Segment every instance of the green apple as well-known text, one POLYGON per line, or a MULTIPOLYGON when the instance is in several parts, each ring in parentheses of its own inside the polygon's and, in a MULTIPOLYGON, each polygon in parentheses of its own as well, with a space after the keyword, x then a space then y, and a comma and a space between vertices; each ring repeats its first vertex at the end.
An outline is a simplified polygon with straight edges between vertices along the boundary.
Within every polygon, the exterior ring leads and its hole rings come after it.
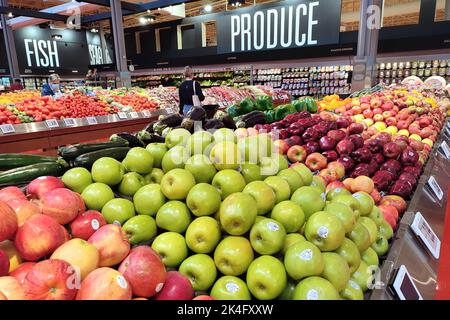
POLYGON ((104 157, 95 161, 93 165, 91 170, 92 176, 93 181, 103 183, 112 186, 119 184, 122 179, 125 172, 125 168, 120 162, 113 158, 109 157, 104 157))
POLYGON ((107 185, 103 183, 93 183, 85 188, 82 193, 81 196, 84 201, 87 208, 93 210, 101 211, 103 207, 106 203, 114 198, 114 194, 111 188, 107 185))
POLYGON ((247 184, 254 181, 258 181, 262 180, 261 169, 259 165, 252 163, 246 162, 241 165, 241 173, 243 176, 247 184))
POLYGON ((220 241, 221 233, 220 226, 217 220, 211 217, 200 217, 193 220, 189 225, 187 229, 185 234, 186 242, 188 246, 193 252, 198 253, 211 253, 220 241))
POLYGON ((270 156, 271 154, 272 141, 267 139, 267 137, 262 135, 257 135, 255 136, 251 136, 243 138, 238 141, 237 146, 242 156, 243 161, 254 163, 258 163, 261 159, 261 158, 270 156))
POLYGON ((377 253, 370 247, 368 249, 361 253, 361 257, 364 262, 366 262, 367 265, 373 265, 377 266, 379 265, 379 261, 377 253))
POLYGON ((379 257, 380 257, 386 254, 389 248, 389 244, 387 240, 384 236, 380 235, 378 235, 375 242, 371 245, 371 247, 376 253, 379 257))
POLYGON ((234 170, 228 169, 229 170, 224 170, 217 172, 212 181, 212 185, 220 192, 222 200, 223 200, 233 193, 240 192, 244 189, 246 184, 243 176, 239 172, 234 170))
POLYGON ((250 241, 253 248, 256 252, 262 255, 271 255, 276 253, 280 251, 283 247, 285 240, 286 236, 286 232, 282 224, 272 219, 266 218, 253 225, 250 232, 250 241))
POLYGON ((308 186, 311 185, 311 184, 313 180, 313 175, 311 171, 305 164, 301 163, 299 163, 294 166, 290 167, 293 169, 298 173, 299 173, 302 178, 303 182, 308 186))
POLYGON ((329 203, 328 202, 324 209, 324 211, 334 215, 340 220, 344 228, 345 233, 347 233, 351 231, 355 226, 357 221, 353 212, 349 207, 341 203, 333 202, 329 203))
POLYGON ((153 241, 151 247, 160 255, 161 259, 165 266, 171 268, 176 267, 181 264, 181 262, 185 260, 188 255, 188 250, 185 239, 183 236, 178 233, 174 232, 164 232, 157 236, 153 241))
POLYGON ((282 178, 286 180, 288 183, 290 187, 291 193, 293 194, 296 190, 305 185, 299 173, 293 169, 289 169, 285 169, 278 172, 277 176, 282 178))
POLYGON ((282 292, 278 297, 277 299, 280 300, 292 300, 295 290, 295 286, 297 286, 293 282, 288 280, 288 281, 285 287, 282 292))
POLYGON ((205 291, 209 289, 213 285, 217 275, 217 271, 213 259, 209 256, 205 254, 195 254, 185 259, 181 264, 179 268, 179 272, 186 276, 190 281, 195 291, 205 291))
POLYGON ((190 190, 186 199, 186 203, 188 207, 195 216, 200 216, 211 215, 215 213, 219 210, 221 202, 221 198, 220 194, 216 188, 209 184, 205 183, 201 183, 196 185, 190 190))
POLYGON ((319 193, 317 189, 313 187, 309 186, 304 186, 295 191, 292 196, 291 200, 298 204, 304 211, 306 220, 308 220, 310 216, 314 213, 322 210, 325 206, 325 202, 324 198, 321 193, 319 193))
POLYGON ((178 168, 184 168, 186 163, 189 158, 189 154, 186 149, 182 146, 176 146, 167 151, 163 157, 161 164, 162 168, 162 170, 166 173, 173 169, 178 168))
POLYGON ((347 189, 340 187, 330 189, 326 194, 326 197, 327 201, 333 201, 334 198, 340 195, 351 195, 350 191, 347 190, 347 189))
POLYGON ((363 292, 367 291, 374 278, 373 273, 373 266, 369 266, 363 261, 361 261, 359 268, 351 275, 351 279, 359 285, 363 292))
POLYGON ((214 253, 214 260, 217 268, 222 274, 226 275, 237 276, 241 275, 247 271, 248 267, 254 258, 254 253, 249 240, 243 237, 232 236, 228 236, 221 241, 217 246, 214 253))
POLYGON ((354 242, 347 238, 345 238, 340 247, 335 250, 335 252, 341 256, 347 263, 349 267, 350 272, 352 273, 357 270, 361 261, 361 257, 360 252, 358 248, 354 242))
MULTIPOLYGON (((261 134, 257 135, 258 141, 258 163, 262 157, 272 157, 272 150, 276 150, 275 149, 272 138, 268 133, 259 133, 261 134)), ((280 167, 285 166, 285 162, 283 160, 282 164, 280 161, 280 167)), ((278 162, 278 157, 276 158, 278 162)))
POLYGON ((183 128, 177 128, 170 131, 165 138, 165 142, 168 148, 170 149, 178 145, 185 146, 189 137, 191 136, 191 133, 187 130, 183 128))
POLYGON ((306 221, 298 231, 298 233, 304 236, 305 234, 306 221))
POLYGON ((315 213, 307 220, 305 230, 305 235, 306 239, 314 244, 322 251, 332 251, 338 248, 342 243, 345 237, 345 232, 344 227, 339 218, 332 214, 324 211, 320 211, 315 213))
POLYGON ((344 289, 340 292, 340 296, 344 299, 349 300, 364 300, 364 295, 360 286, 354 281, 350 279, 347 283, 344 289))
POLYGON ((144 183, 145 185, 150 184, 160 184, 162 179, 164 175, 164 171, 161 169, 157 168, 153 168, 151 172, 144 176, 144 183))
POLYGON ((375 241, 377 236, 378 230, 378 228, 376 224, 373 220, 368 217, 363 216, 358 219, 359 222, 365 226, 369 233, 370 243, 371 244, 375 241))
POLYGON ((355 243, 358 248, 359 251, 362 252, 366 250, 370 245, 371 244, 369 231, 367 229, 361 222, 357 221, 357 222, 353 230, 349 233, 347 233, 347 237, 355 243))
POLYGON ((282 255, 285 255, 289 247, 294 244, 301 241, 306 241, 306 239, 301 234, 297 233, 291 233, 286 235, 285 241, 281 253, 282 251, 282 255))
POLYGON ((276 198, 275 193, 271 187, 262 181, 255 181, 246 185, 242 192, 250 195, 256 200, 257 206, 258 215, 264 215, 272 210, 275 204, 276 198))
POLYGON ((234 143, 238 142, 237 141, 237 138, 235 134, 234 135, 234 131, 228 128, 221 128, 217 130, 216 130, 213 135, 214 141, 216 143, 227 141, 234 143))
POLYGON ((341 203, 346 205, 352 209, 356 219, 358 219, 360 214, 359 212, 360 206, 360 204, 358 200, 352 196, 350 195, 339 195, 335 197, 334 197, 332 201, 332 202, 341 203))
POLYGON ((212 147, 213 139, 213 135, 210 133, 206 131, 197 131, 189 137, 187 141, 186 148, 190 153, 191 155, 200 154, 204 154, 207 149, 212 147))
POLYGON ((188 208, 184 202, 178 201, 167 201, 158 211, 156 217, 156 222, 158 227, 165 230, 181 233, 184 233, 191 221, 191 216, 188 208))
POLYGON ((286 253, 284 257, 284 264, 287 272, 289 276, 295 280, 299 280, 303 278, 315 275, 319 275, 323 272, 324 266, 324 262, 322 254, 320 250, 312 243, 308 241, 299 241, 288 248, 286 253))
POLYGON ((151 185, 146 185, 139 189, 135 194, 133 198, 133 202, 137 213, 141 215, 145 215, 156 216, 158 211, 167 200, 163 193, 162 193, 160 185, 156 184, 149 184, 151 185))
POLYGON ((285 156, 281 154, 275 153, 270 156, 274 161, 276 163, 278 163, 279 171, 290 168, 289 167, 289 163, 286 157, 287 156, 285 156))
POLYGON ((151 143, 146 146, 146 150, 152 155, 153 159, 153 167, 156 168, 161 168, 163 158, 168 149, 165 143, 151 143))
POLYGON ((350 270, 346 260, 338 254, 333 252, 324 252, 322 254, 324 261, 324 269, 321 275, 323 278, 328 280, 335 287, 338 292, 344 289, 346 285, 350 278, 350 270))
POLYGON ((293 232, 297 232, 305 222, 305 216, 303 211, 301 207, 296 203, 290 200, 286 200, 279 203, 273 208, 270 217, 275 220, 279 222, 284 226, 285 230, 289 233, 293 232))
POLYGON ((324 179, 321 177, 317 175, 314 175, 311 183, 310 186, 313 187, 317 188, 321 193, 325 193, 326 189, 326 185, 324 179))
POLYGON ((127 199, 117 198, 118 199, 113 199, 107 202, 103 207, 101 212, 108 224, 116 223, 121 225, 129 219, 135 215, 135 209, 133 203, 127 199))
POLYGON ((219 215, 221 224, 226 232, 231 235, 242 235, 250 230, 251 226, 253 225, 257 215, 257 204, 253 197, 247 194, 241 192, 237 192, 230 195, 221 203, 219 215))
POLYGON ((255 224, 267 218, 268 217, 262 216, 257 216, 254 223, 255 224))
POLYGON ((223 276, 217 280, 214 284, 211 290, 210 294, 214 299, 221 300, 251 300, 251 296, 246 283, 242 280, 234 276, 223 276))
POLYGON ((134 147, 128 152, 125 158, 122 162, 127 171, 132 172, 136 172, 140 174, 146 174, 150 173, 153 167, 153 156, 145 148, 139 147, 134 147))
POLYGON ((368 193, 364 192, 357 192, 353 194, 353 198, 357 199, 360 204, 359 209, 359 214, 362 216, 368 216, 371 212, 375 204, 373 199, 368 193))
POLYGON ((211 183, 213 179, 217 172, 216 168, 214 166, 211 161, 206 155, 201 154, 197 154, 187 159, 184 169, 192 173, 197 183, 211 183))
POLYGON ((93 183, 91 173, 85 168, 80 167, 78 168, 73 168, 65 172, 61 179, 65 186, 66 187, 73 191, 81 194, 86 187, 93 183))
POLYGON ((339 300, 340 298, 339 294, 335 287, 327 280, 323 278, 316 276, 311 276, 299 282, 296 287, 293 296, 293 300, 339 300))
POLYGON ((272 177, 268 177, 263 181, 273 189, 275 193, 276 203, 279 203, 283 201, 289 200, 291 195, 290 187, 287 181, 284 179, 280 177, 276 176, 270 176, 272 177))
POLYGON ((126 221, 122 228, 126 233, 131 244, 134 245, 147 241, 153 238, 157 233, 157 228, 155 220, 153 217, 146 215, 138 215, 133 217, 126 221))
POLYGON ((247 271, 246 280, 249 289, 254 297, 260 300, 270 300, 274 299, 280 295, 286 286, 287 280, 286 272, 282 262, 273 256, 263 255, 254 260, 250 265, 247 271))
POLYGON ((122 180, 119 185, 118 190, 120 194, 127 196, 133 196, 140 188, 144 186, 145 182, 143 177, 139 174, 135 172, 129 172, 124 175, 122 180))
POLYGON ((270 176, 275 176, 281 169, 281 164, 278 157, 264 157, 260 159, 259 164, 259 165, 261 169, 261 174, 263 178, 266 178, 270 176))
POLYGON ((213 164, 217 170, 233 169, 237 169, 241 162, 241 155, 237 147, 234 143, 227 141, 223 141, 225 142, 220 142, 215 145, 212 149, 210 153, 210 159, 213 164))
POLYGON ((194 176, 188 171, 184 169, 177 168, 170 171, 165 174, 161 181, 161 190, 166 197, 171 200, 185 200, 189 192, 196 184, 194 176))
POLYGON ((378 234, 383 236, 387 239, 389 240, 390 239, 393 237, 393 230, 390 224, 386 221, 385 221, 383 217, 383 220, 381 224, 378 228, 378 234))
POLYGON ((374 206, 371 212, 368 217, 374 221, 376 223, 377 227, 380 227, 384 220, 383 214, 381 212, 377 206, 374 206))

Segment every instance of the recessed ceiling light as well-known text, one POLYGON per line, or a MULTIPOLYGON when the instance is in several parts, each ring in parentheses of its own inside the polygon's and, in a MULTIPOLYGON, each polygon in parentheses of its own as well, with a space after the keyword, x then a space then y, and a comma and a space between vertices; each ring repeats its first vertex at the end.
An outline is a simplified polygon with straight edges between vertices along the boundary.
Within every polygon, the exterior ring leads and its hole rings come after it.
POLYGON ((211 12, 212 10, 212 6, 209 4, 204 7, 205 12, 211 12))
POLYGON ((7 16, 10 18, 14 17, 13 16, 12 12, 9 12, 7 16))
POLYGON ((93 33, 97 33, 98 31, 98 29, 94 28, 93 27, 90 31, 93 33))
POLYGON ((145 17, 141 17, 140 16, 139 21, 141 24, 146 24, 147 23, 147 19, 145 17))

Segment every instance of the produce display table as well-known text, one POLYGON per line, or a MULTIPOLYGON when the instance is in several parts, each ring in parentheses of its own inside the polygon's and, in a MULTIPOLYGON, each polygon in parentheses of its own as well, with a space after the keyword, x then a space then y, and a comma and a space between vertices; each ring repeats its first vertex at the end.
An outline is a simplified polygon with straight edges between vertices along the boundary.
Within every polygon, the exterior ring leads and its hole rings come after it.
POLYGON ((21 124, 14 126, 14 133, 10 133, 4 134, 0 132, 0 152, 5 153, 15 153, 33 150, 55 148, 64 145, 99 139, 105 139, 115 133, 122 132, 132 132, 141 130, 150 122, 154 120, 160 115, 164 115, 169 113, 167 109, 162 109, 144 113, 140 112, 121 114, 122 120, 118 114, 88 118, 73 119, 68 122, 61 120, 57 120, 57 126, 53 127, 54 123, 49 124, 45 122, 21 124))

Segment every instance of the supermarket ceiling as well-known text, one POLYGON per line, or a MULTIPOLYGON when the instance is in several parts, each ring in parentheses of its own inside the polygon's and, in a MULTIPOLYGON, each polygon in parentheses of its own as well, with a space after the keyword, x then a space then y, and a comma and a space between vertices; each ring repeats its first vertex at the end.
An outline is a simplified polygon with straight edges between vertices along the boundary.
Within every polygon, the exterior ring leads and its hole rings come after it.
MULTIPOLYGON (((83 25, 87 27, 98 26, 101 22, 108 30, 110 13, 109 0, 87 0, 83 2, 78 2, 74 0, 0 0, 0 3, 7 3, 7 7, 0 5, 0 12, 14 16, 11 22, 14 29, 30 25, 34 25, 49 21, 63 26, 67 16, 72 15, 75 11, 80 13, 83 25)), ((221 12, 237 8, 228 4, 229 0, 219 0, 215 1, 207 0, 194 1, 178 0, 129 0, 121 2, 124 15, 124 23, 126 28, 146 24, 155 24, 204 14, 221 12)), ((384 26, 414 24, 418 22, 420 4, 420 0, 384 0, 384 26)), ((342 31, 348 31, 357 30, 358 27, 360 0, 342 0, 342 31)), ((258 4, 280 2, 276 0, 241 0, 242 4, 239 8, 258 4)), ((437 15, 442 11, 445 1, 437 0, 437 15)))

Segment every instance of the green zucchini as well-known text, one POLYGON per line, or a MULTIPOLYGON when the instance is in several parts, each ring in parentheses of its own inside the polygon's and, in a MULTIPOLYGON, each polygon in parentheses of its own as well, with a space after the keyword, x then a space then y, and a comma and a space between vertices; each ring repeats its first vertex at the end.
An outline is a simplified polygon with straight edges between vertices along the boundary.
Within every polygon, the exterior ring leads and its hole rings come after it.
POLYGON ((43 176, 60 176, 64 173, 67 163, 63 164, 60 162, 55 161, 51 162, 47 162, 34 164, 13 169, 0 173, 0 186, 11 185, 16 185, 30 182, 36 178, 43 176))
POLYGON ((6 170, 39 163, 52 162, 56 162, 58 158, 56 157, 43 156, 27 154, 7 153, 9 154, 0 154, 0 168, 6 170))
POLYGON ((112 141, 96 143, 91 143, 77 144, 64 147, 60 147, 58 151, 59 155, 66 159, 74 159, 79 156, 83 154, 99 150, 112 148, 119 147, 125 147, 129 144, 124 140, 120 140, 118 141, 112 141))
POLYGON ((130 149, 129 147, 114 147, 116 148, 111 148, 99 150, 83 154, 75 158, 73 165, 77 167, 84 167, 90 169, 95 161, 103 157, 110 157, 115 159, 121 161, 125 158, 127 154, 130 149))

